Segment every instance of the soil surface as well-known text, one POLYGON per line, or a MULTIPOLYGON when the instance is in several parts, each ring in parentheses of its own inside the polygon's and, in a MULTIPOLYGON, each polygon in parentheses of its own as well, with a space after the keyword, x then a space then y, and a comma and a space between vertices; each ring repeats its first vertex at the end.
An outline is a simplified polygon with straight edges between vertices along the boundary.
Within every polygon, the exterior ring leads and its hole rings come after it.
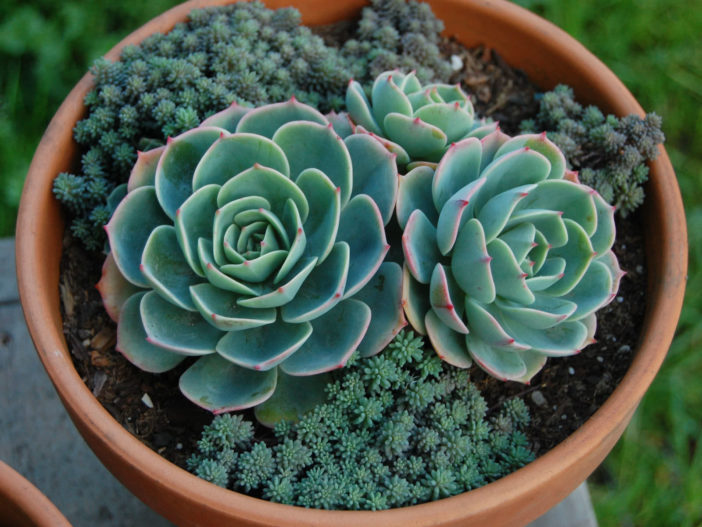
MULTIPOLYGON (((76 367, 83 380, 113 417, 146 445, 181 467, 194 450, 203 426, 211 421, 213 415, 195 406, 182 396, 178 388, 178 377, 192 362, 186 361, 173 371, 158 375, 144 373, 129 363, 115 350, 116 326, 103 309, 101 298, 94 286, 100 279, 103 255, 86 251, 79 242, 65 235, 60 284, 65 335, 76 367)), ((493 408, 505 398, 519 394, 530 407, 532 418, 529 435, 537 456, 544 453, 563 440, 587 420, 610 395, 629 367, 643 321, 645 308, 646 273, 641 219, 635 214, 625 219, 617 218, 617 239, 614 249, 622 268, 629 272, 622 280, 618 295, 610 305, 598 312, 597 341, 575 356, 550 360, 529 386, 512 382, 504 383, 488 376, 475 366, 471 377, 493 408)), ((516 134, 520 120, 534 116, 538 108, 533 96, 538 90, 521 71, 510 68, 494 51, 484 47, 466 49, 456 42, 446 39, 440 45, 446 56, 457 55, 464 66, 452 76, 451 82, 460 82, 473 99, 477 114, 494 118, 507 134, 516 134)))

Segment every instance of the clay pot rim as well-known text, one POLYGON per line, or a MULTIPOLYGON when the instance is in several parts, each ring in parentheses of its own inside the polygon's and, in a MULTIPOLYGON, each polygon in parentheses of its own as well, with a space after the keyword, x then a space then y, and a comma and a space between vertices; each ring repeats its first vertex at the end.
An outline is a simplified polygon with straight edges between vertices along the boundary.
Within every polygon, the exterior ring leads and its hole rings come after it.
MULTIPOLYGON (((203 509, 235 511, 252 522, 280 525, 356 525, 374 518, 383 525, 427 524, 458 522, 467 512, 488 515, 502 508, 526 502, 524 495, 536 496, 548 481, 557 479, 557 474, 575 470, 586 460, 592 464, 591 472, 604 456, 595 452, 600 443, 615 443, 662 363, 673 336, 682 305, 687 264, 687 239, 683 207, 673 170, 665 150, 651 165, 651 179, 647 188, 647 208, 659 212, 659 252, 663 255, 660 269, 649 269, 649 273, 657 271, 661 282, 652 286, 649 278, 649 301, 644 328, 633 364, 611 396, 585 424, 564 441, 530 464, 506 477, 473 491, 439 501, 386 511, 323 511, 276 504, 216 487, 175 466, 144 445, 123 428, 94 397, 75 371, 62 334, 57 294, 49 292, 58 283, 58 270, 43 270, 41 254, 51 251, 39 233, 62 230, 33 212, 57 207, 52 201, 47 185, 53 175, 50 161, 58 148, 66 148, 65 127, 81 115, 82 97, 91 85, 91 75, 86 75, 71 92, 55 116, 40 143, 30 168, 21 201, 16 234, 18 285, 28 327, 41 359, 64 404, 83 436, 110 445, 112 455, 118 455, 129 469, 108 466, 118 478, 126 479, 128 472, 136 472, 165 490, 177 490, 181 498, 196 500, 203 509)), ((560 29, 530 12, 503 0, 440 0, 444 10, 466 6, 502 17, 510 24, 520 24, 534 41, 557 39, 570 58, 575 72, 589 81, 587 88, 599 94, 612 111, 620 115, 631 113, 643 114, 641 107, 617 77, 581 45, 560 29)), ((116 58, 124 45, 138 42, 151 33, 171 29, 175 18, 182 20, 191 9, 205 5, 224 4, 227 0, 193 0, 167 11, 130 35, 108 53, 107 58, 116 58)), ((362 0, 352 0, 346 4, 330 6, 337 20, 358 11, 362 0)), ((523 520, 533 519, 545 511, 543 505, 535 504, 523 509, 523 520)), ((550 503, 554 505, 574 489, 562 487, 555 489, 550 503)), ((312 25, 323 21, 314 15, 303 20, 312 25)), ((51 242, 51 249, 60 249, 60 238, 51 242)), ((109 456, 96 448, 96 454, 103 459, 109 456)), ((311 0, 299 0, 297 6, 311 4, 311 0)))
POLYGON ((58 509, 42 492, 23 476, 7 464, 0 460, 0 510, 6 514, 22 514, 22 519, 30 522, 19 524, 40 527, 70 527, 69 523, 58 509), (5 507, 3 502, 8 503, 5 507))

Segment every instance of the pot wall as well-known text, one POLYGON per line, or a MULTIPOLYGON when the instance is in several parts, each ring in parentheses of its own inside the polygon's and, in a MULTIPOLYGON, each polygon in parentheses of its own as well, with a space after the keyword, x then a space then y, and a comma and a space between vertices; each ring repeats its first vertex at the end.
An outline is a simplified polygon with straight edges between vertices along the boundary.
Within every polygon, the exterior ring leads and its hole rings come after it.
POLYGON ((47 497, 22 476, 0 460, 0 527, 70 527, 69 523, 54 505, 49 501, 47 497))
MULTIPOLYGON (((32 162, 22 198, 17 230, 17 264, 20 293, 29 329, 43 363, 79 431, 107 468, 144 502, 178 525, 304 526, 418 526, 521 525, 533 520, 564 498, 597 467, 617 441, 662 362, 671 341, 682 304, 687 256, 684 212, 673 169, 664 150, 652 166, 644 212, 649 274, 647 316, 633 365, 613 394, 586 424, 557 447, 524 468, 485 487, 455 497, 413 507, 372 513, 310 510, 270 503, 216 487, 165 461, 124 430, 95 399, 74 370, 63 336, 59 307, 59 265, 63 228, 59 208, 51 193, 51 182, 58 172, 70 169, 74 160, 73 126, 83 113, 82 100, 92 83, 87 74, 69 95, 50 124, 32 162)), ((499 52, 508 63, 520 66, 545 90, 562 81, 572 85, 579 99, 616 114, 643 113, 637 102, 611 71, 563 31, 527 11, 502 0, 430 0, 435 13, 446 22, 446 32, 470 46, 485 43, 499 52)), ((326 2, 322 0, 299 0, 295 3, 307 24, 322 24, 352 16, 365 4, 360 0, 326 2)), ((155 31, 167 31, 193 8, 228 3, 224 0, 196 0, 174 8, 127 37, 106 56, 116 59, 123 45, 137 43, 155 31)), ((266 6, 273 8, 291 4, 289 0, 266 0, 266 6)))

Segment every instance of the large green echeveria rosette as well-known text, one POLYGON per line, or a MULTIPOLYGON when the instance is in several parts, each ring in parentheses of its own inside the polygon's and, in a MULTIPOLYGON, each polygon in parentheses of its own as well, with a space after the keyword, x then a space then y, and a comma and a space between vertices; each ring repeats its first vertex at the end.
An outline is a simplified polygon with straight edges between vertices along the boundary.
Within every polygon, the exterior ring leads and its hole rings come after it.
POLYGON ((360 83, 353 80, 349 83, 346 94, 347 110, 359 133, 367 133, 375 138, 389 150, 397 155, 397 161, 400 166, 409 165, 410 169, 420 163, 435 166, 452 143, 468 137, 480 138, 496 130, 497 123, 476 119, 470 98, 459 86, 437 83, 422 86, 413 73, 405 74, 399 71, 386 71, 375 79, 368 99, 360 83))
POLYGON ((401 307, 401 270, 399 265, 383 261, 388 249, 384 227, 394 211, 398 180, 394 157, 369 136, 351 135, 342 141, 323 114, 294 100, 250 110, 236 105, 204 121, 201 126, 169 140, 166 146, 139 155, 126 190, 107 227, 110 249, 99 286, 107 312, 118 322, 117 347, 126 358, 143 370, 157 373, 171 369, 188 357, 198 358, 180 377, 180 390, 195 403, 216 413, 255 406, 262 422, 292 417, 316 401, 327 379, 324 373, 343 366, 355 349, 365 357, 379 352, 405 323, 401 307))
POLYGON ((548 357, 572 355, 593 341, 596 324, 595 311, 609 303, 616 293, 622 273, 612 250, 615 234, 613 208, 594 190, 577 182, 575 174, 566 172, 564 155, 543 135, 523 135, 511 138, 498 130, 481 139, 467 138, 451 146, 436 169, 420 165, 401 178, 396 214, 403 231, 404 272, 403 301, 409 323, 428 337, 441 358, 458 367, 469 367, 474 359, 487 372, 500 379, 527 382, 542 368, 548 357))

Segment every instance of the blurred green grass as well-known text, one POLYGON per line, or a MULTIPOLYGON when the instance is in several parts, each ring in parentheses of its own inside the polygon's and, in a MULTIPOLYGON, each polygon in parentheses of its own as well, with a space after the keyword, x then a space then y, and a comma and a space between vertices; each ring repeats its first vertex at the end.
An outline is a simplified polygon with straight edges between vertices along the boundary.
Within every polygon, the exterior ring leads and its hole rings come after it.
MULTIPOLYGON (((668 150, 679 179, 687 212, 690 246, 690 276, 685 306, 676 338, 661 371, 620 442, 590 482, 598 518, 602 526, 693 526, 702 524, 702 448, 697 447, 702 428, 702 354, 696 352, 702 342, 702 300, 695 292, 702 290, 702 276, 697 272, 702 261, 702 191, 699 183, 702 172, 702 48, 702 9, 692 0, 590 0, 586 2, 564 2, 560 0, 516 0, 520 4, 555 22, 601 58, 627 85, 647 111, 655 111, 663 116, 668 150)), ((71 0, 58 3, 53 0, 7 1, 0 3, 0 191, 0 236, 12 236, 21 187, 33 152, 49 120, 64 97, 97 57, 142 23, 175 4, 178 0, 122 1, 111 3, 71 0)))

